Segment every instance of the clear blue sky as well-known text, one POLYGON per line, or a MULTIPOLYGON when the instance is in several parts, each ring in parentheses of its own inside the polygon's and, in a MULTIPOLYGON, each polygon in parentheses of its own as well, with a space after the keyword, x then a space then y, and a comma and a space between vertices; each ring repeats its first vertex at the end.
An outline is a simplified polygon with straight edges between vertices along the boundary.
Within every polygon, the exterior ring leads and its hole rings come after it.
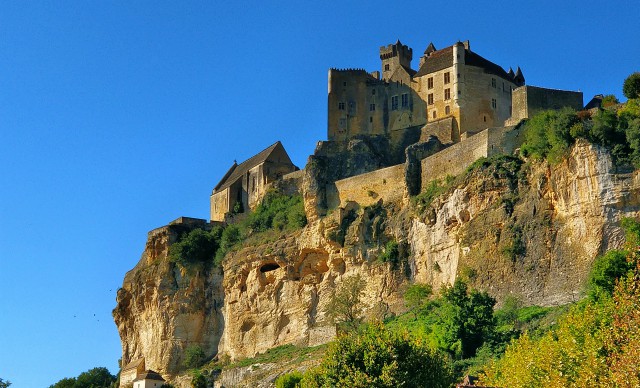
POLYGON ((287 2, 41 1, 6 1, 0 8, 0 360, 0 378, 11 380, 15 387, 45 387, 64 377, 71 377, 96 366, 107 366, 115 375, 122 348, 111 313, 125 273, 136 264, 144 248, 147 232, 180 216, 208 217, 209 192, 235 159, 241 161, 280 139, 298 166, 303 167, 316 142, 326 138, 327 71, 329 67, 379 69, 378 48, 399 39, 415 49, 414 67, 430 40, 438 49, 469 38, 472 50, 502 66, 522 66, 527 84, 585 91, 585 102, 597 93, 621 95, 621 83, 629 73, 640 70, 639 1, 586 1, 544 1, 402 2, 287 2))

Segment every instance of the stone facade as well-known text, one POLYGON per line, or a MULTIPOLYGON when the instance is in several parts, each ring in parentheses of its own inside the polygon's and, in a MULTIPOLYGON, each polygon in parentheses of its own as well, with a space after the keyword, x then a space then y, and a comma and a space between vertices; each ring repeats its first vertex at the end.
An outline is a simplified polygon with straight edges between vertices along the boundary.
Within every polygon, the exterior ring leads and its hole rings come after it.
POLYGON ((450 118, 451 133, 446 136, 454 141, 459 141, 461 132, 475 132, 502 124, 511 116, 511 93, 513 89, 524 84, 524 78, 520 69, 515 73, 511 70, 507 71, 470 50, 469 42, 460 42, 439 51, 431 43, 421 58, 418 71, 411 69, 413 50, 398 41, 394 44, 380 47, 380 55, 382 70, 382 79, 379 72, 368 73, 364 70, 344 70, 330 69, 329 74, 328 140, 345 140, 357 135, 385 135, 408 128, 450 118))
POLYGON ((278 141, 269 147, 240 164, 234 163, 219 183, 215 187, 210 198, 210 215, 211 221, 225 221, 226 216, 233 212, 239 202, 241 211, 255 208, 263 197, 269 184, 298 169, 291 161, 282 144, 278 141))

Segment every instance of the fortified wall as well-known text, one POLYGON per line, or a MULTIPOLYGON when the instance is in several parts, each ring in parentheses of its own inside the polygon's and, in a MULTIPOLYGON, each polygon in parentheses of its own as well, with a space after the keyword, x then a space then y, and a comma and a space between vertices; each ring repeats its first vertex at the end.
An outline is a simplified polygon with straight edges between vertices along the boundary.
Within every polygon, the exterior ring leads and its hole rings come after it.
POLYGON ((369 206, 375 204, 381 199, 385 202, 393 202, 402 199, 406 189, 404 173, 404 163, 337 181, 327 189, 327 206, 330 208, 343 207, 350 201, 356 202, 361 206, 369 206))
POLYGON ((505 125, 514 125, 522 119, 530 118, 537 113, 544 110, 557 110, 565 107, 569 107, 575 110, 579 110, 583 109, 583 93, 579 92, 545 88, 533 86, 523 86, 513 90, 512 95, 512 115, 505 123, 505 125))

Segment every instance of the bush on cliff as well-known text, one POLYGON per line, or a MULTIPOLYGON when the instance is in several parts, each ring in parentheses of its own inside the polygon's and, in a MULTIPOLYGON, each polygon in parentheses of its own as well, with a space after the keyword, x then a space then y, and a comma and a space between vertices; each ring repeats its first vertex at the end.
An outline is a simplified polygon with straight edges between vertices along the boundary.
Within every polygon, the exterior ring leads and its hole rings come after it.
POLYGON ((281 231, 287 229, 297 229, 305 226, 307 222, 301 195, 295 195, 289 196, 274 190, 270 190, 265 196, 261 204, 250 214, 246 223, 249 228, 254 232, 262 232, 274 228, 281 231))
POLYGON ((407 334, 402 335, 388 330, 381 323, 368 326, 362 333, 355 335, 343 335, 331 344, 319 367, 305 373, 300 385, 304 387, 439 387, 449 387, 453 382, 450 364, 447 357, 431 349, 421 342, 410 338, 407 334))
POLYGON ((186 234, 175 243, 170 246, 169 251, 169 259, 185 267, 191 264, 202 263, 212 260, 221 243, 221 238, 223 232, 221 227, 214 227, 210 232, 202 229, 195 229, 186 234))
POLYGON ((623 94, 629 99, 635 99, 640 98, 640 72, 635 72, 626 78, 623 84, 623 94))

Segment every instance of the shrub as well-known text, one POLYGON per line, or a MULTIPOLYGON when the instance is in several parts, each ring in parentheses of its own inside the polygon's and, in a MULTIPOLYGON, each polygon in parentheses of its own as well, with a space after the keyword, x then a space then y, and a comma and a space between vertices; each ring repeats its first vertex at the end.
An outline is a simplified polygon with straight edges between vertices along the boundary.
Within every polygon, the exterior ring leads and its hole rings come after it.
POLYGON ((250 213, 247 223, 250 229, 255 232, 262 232, 274 228, 279 230, 299 228, 305 226, 307 221, 304 211, 304 206, 301 195, 296 195, 288 196, 274 190, 270 190, 265 196, 262 202, 251 215, 250 213))
POLYGON ((418 311, 424 307, 429 298, 432 294, 432 288, 430 285, 415 283, 409 286, 403 296, 405 301, 405 304, 414 315, 414 318, 417 318, 418 311))
POLYGON ((389 262, 395 265, 399 262, 400 257, 399 246, 396 241, 390 240, 385 246, 383 253, 379 256, 379 260, 385 263, 389 262))
POLYGON ((218 227, 209 232, 202 229, 195 229, 189 232, 181 238, 175 243, 170 246, 169 251, 169 259, 185 267, 191 264, 198 263, 202 263, 211 260, 214 256, 219 246, 220 240, 221 228, 218 227))
POLYGON ((299 386, 299 384, 303 377, 302 373, 298 371, 293 371, 293 372, 282 375, 277 378, 275 382, 275 388, 295 388, 299 386))
POLYGON ((187 368, 197 368, 204 364, 205 360, 206 360, 206 356, 203 349, 198 345, 192 345, 188 347, 184 350, 183 361, 183 365, 187 368))

